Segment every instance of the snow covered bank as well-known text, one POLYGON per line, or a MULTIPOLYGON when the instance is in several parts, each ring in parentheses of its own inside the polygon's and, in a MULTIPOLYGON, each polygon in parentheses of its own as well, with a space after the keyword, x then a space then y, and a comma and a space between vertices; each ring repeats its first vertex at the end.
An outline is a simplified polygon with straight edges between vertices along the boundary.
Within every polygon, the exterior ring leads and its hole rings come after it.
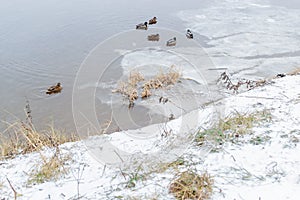
MULTIPOLYGON (((230 97, 216 103, 215 107, 225 108, 225 115, 237 111, 241 113, 249 113, 262 110, 269 110, 272 117, 271 121, 261 123, 254 127, 251 134, 240 138, 240 142, 236 143, 226 142, 219 152, 211 152, 203 147, 198 146, 193 143, 182 148, 182 157, 184 164, 179 166, 179 172, 188 169, 195 169, 200 172, 206 171, 213 176, 215 181, 213 199, 293 199, 297 199, 300 195, 300 158, 299 154, 300 148, 299 144, 300 136, 300 75, 275 79, 272 84, 230 97), (249 142, 257 137, 269 139, 256 143, 249 142)), ((60 146, 61 153, 70 155, 73 161, 66 163, 66 168, 69 168, 69 173, 57 180, 35 185, 28 185, 29 174, 41 161, 38 153, 22 155, 10 160, 1 160, 0 165, 0 199, 13 199, 13 192, 6 180, 8 178, 19 195, 17 199, 76 199, 78 195, 85 199, 149 199, 153 198, 162 199, 173 199, 172 195, 167 190, 177 171, 170 167, 165 170, 160 169, 159 161, 153 159, 147 162, 138 156, 136 160, 141 168, 135 167, 136 163, 128 163, 121 168, 104 165, 97 161, 100 157, 87 147, 88 141, 72 142, 60 146), (129 181, 134 181, 134 185, 128 186, 129 181), (151 169, 150 162, 156 170, 151 169)), ((172 148, 169 143, 177 136, 183 133, 188 136, 187 129, 180 131, 183 117, 163 125, 172 129, 172 133, 161 136, 160 125, 152 125, 136 131, 140 132, 147 129, 155 130, 150 138, 142 140, 124 132, 114 133, 108 136, 97 136, 90 138, 95 144, 103 137, 107 138, 112 144, 129 153, 141 152, 145 153, 158 152, 162 155, 166 152, 162 150, 172 148)), ((199 125, 208 126, 213 107, 209 106, 197 113, 199 125)))

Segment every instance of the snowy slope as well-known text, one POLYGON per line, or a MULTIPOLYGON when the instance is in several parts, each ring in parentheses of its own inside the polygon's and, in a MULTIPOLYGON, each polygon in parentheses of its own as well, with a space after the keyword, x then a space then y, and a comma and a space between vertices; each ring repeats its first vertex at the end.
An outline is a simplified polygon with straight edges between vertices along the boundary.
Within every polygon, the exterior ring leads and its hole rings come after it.
MULTIPOLYGON (((300 148, 299 144, 300 134, 300 76, 290 76, 275 80, 272 84, 234 96, 228 98, 216 103, 214 107, 226 108, 225 115, 235 111, 249 113, 267 109, 271 111, 272 121, 262 123, 253 128, 253 135, 242 138, 243 142, 234 144, 227 141, 219 152, 211 152, 193 144, 183 149, 182 154, 185 161, 190 164, 179 167, 182 171, 191 167, 201 172, 206 171, 213 176, 215 181, 214 192, 212 199, 271 199, 297 199, 300 195, 300 148), (255 145, 250 143, 248 138, 258 136, 267 136, 271 138, 264 143, 255 145)), ((0 197, 6 199, 13 199, 13 193, 6 180, 6 176, 20 195, 17 199, 76 199, 78 193, 85 199, 129 199, 135 197, 139 199, 170 199, 174 198, 168 192, 168 187, 176 172, 170 168, 163 172, 155 171, 151 173, 151 165, 157 167, 157 160, 147 162, 138 156, 142 168, 137 171, 135 163, 126 160, 122 168, 101 164, 96 154, 91 153, 86 141, 80 141, 61 145, 62 154, 70 154, 74 161, 65 166, 71 169, 68 174, 58 180, 35 185, 27 185, 29 172, 37 166, 41 161, 38 153, 23 155, 7 160, 2 160, 0 167, 1 172, 0 181, 0 197), (137 181, 135 187, 126 188, 130 174, 138 173, 145 176, 144 180, 137 181)), ((175 133, 163 138, 159 135, 154 135, 150 140, 142 140, 128 139, 128 134, 120 132, 109 135, 110 141, 114 144, 124 145, 130 148, 129 152, 137 152, 142 151, 150 153, 166 148, 170 139, 176 135, 182 118, 169 122, 175 133), (155 144, 157 148, 148 148, 155 144)), ((208 106, 198 113, 208 118, 212 107, 208 106)), ((95 136, 89 140, 98 141, 102 136, 95 136)))

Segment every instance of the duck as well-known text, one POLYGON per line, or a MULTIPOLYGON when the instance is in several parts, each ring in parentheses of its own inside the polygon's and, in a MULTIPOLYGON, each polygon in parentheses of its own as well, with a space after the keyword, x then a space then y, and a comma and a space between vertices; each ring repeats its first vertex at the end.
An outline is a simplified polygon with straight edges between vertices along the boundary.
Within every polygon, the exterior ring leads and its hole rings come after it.
POLYGON ((187 30, 186 37, 190 39, 193 39, 193 34, 188 28, 187 30))
POLYGON ((148 23, 146 22, 142 23, 141 23, 137 25, 136 24, 136 29, 140 29, 147 30, 148 28, 148 23))
POLYGON ((61 83, 58 83, 54 86, 52 86, 47 89, 46 94, 60 93, 62 89, 61 83))
POLYGON ((280 73, 275 76, 278 78, 282 78, 286 76, 286 74, 284 74, 280 73))
POLYGON ((174 114, 170 114, 169 117, 169 121, 176 119, 175 118, 174 114))
POLYGON ((155 17, 153 17, 153 18, 149 20, 149 25, 154 24, 158 23, 157 22, 157 18, 155 17))
POLYGON ((160 37, 159 34, 151 34, 153 35, 149 35, 148 38, 149 41, 159 41, 160 37))
POLYGON ((166 45, 169 46, 175 46, 176 44, 176 37, 173 38, 167 41, 166 45))

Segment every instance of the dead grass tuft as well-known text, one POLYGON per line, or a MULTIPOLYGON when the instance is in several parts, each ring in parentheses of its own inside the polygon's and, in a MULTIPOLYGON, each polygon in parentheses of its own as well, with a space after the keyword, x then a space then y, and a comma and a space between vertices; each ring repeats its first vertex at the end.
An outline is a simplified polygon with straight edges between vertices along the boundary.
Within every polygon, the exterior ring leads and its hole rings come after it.
POLYGON ((116 92, 124 95, 129 101, 129 107, 132 107, 134 105, 134 101, 136 101, 139 97, 143 99, 150 97, 153 93, 152 90, 160 89, 161 88, 165 88, 171 85, 173 85, 177 83, 182 75, 181 74, 178 69, 175 68, 175 66, 171 66, 167 72, 160 71, 157 75, 152 78, 145 80, 144 75, 138 72, 131 72, 126 82, 122 81, 118 83, 117 89, 113 90, 113 92, 116 92))
POLYGON ((212 194, 213 180, 210 176, 206 173, 199 175, 194 172, 188 171, 187 171, 180 173, 180 174, 171 184, 169 188, 170 193, 172 193, 176 198, 177 199, 183 200, 187 199, 198 200, 205 200, 210 198, 212 194))
POLYGON ((69 142, 77 141, 79 138, 73 134, 71 135, 67 135, 57 130, 56 131, 52 125, 47 131, 41 132, 37 131, 32 124, 26 124, 22 122, 18 122, 11 124, 4 122, 7 124, 7 128, 0 135, 0 145, 1 155, 0 159, 13 157, 19 154, 24 154, 40 150, 44 147, 56 147, 56 146, 64 143, 69 142))
POLYGON ((138 90, 137 92, 138 83, 144 80, 144 76, 141 73, 137 72, 131 72, 128 78, 127 82, 122 81, 118 83, 118 85, 117 89, 112 92, 117 92, 122 94, 128 98, 130 105, 133 105, 135 100, 139 99, 138 98, 138 90))
POLYGON ((286 74, 289 75, 296 75, 300 74, 300 68, 296 69, 286 74))
POLYGON ((72 159, 69 155, 62 155, 59 150, 58 145, 55 150, 55 151, 54 155, 49 158, 48 158, 42 154, 40 154, 42 159, 42 163, 41 165, 37 165, 34 170, 30 173, 30 177, 28 181, 28 184, 38 184, 43 183, 50 180, 56 180, 63 175, 68 173, 68 168, 64 167, 66 163, 72 159))
POLYGON ((234 139, 244 135, 250 133, 254 125, 262 121, 270 121, 271 119, 271 115, 269 111, 267 110, 262 110, 264 111, 260 111, 249 114, 242 114, 237 112, 232 114, 228 116, 224 119, 220 119, 218 123, 213 128, 200 131, 198 133, 196 136, 196 142, 200 145, 204 144, 206 142, 211 142, 215 143, 219 145, 222 145, 225 141, 234 139))
POLYGON ((155 80, 159 80, 157 81, 161 82, 162 86, 165 87, 170 86, 168 85, 173 85, 178 82, 180 78, 182 75, 176 68, 175 66, 171 66, 168 72, 167 73, 163 73, 162 70, 155 78, 155 80))
POLYGON ((144 77, 140 72, 134 71, 132 72, 131 72, 129 77, 128 82, 130 85, 137 86, 138 83, 144 80, 144 77))
MULTIPOLYGON (((40 132, 36 130, 32 122, 31 111, 28 100, 25 108, 26 118, 26 122, 19 121, 11 124, 5 121, 6 128, 0 135, 0 145, 1 155, 0 159, 4 159, 11 158, 19 154, 24 154, 34 152, 38 152, 40 156, 42 161, 41 165, 37 165, 34 170, 30 174, 30 178, 28 182, 29 184, 42 183, 48 180, 60 178, 59 177, 67 172, 67 170, 64 166, 67 161, 71 160, 71 156, 64 154, 63 156, 60 151, 59 145, 64 144, 62 143, 77 141, 79 137, 72 135, 68 136, 57 130, 56 131, 52 125, 47 131, 40 132), (51 153, 52 155, 50 158, 47 153, 51 153)), ((14 192, 16 199, 17 193, 13 187, 8 179, 7 180, 11 187, 14 192)))
POLYGON ((241 86, 245 85, 248 90, 250 90, 254 88, 263 86, 269 83, 268 82, 268 81, 264 79, 260 80, 255 80, 257 81, 251 80, 240 80, 236 83, 233 83, 230 77, 230 75, 225 72, 223 72, 220 76, 218 80, 218 82, 220 82, 229 90, 233 90, 233 93, 237 94, 239 91, 241 87, 241 86))

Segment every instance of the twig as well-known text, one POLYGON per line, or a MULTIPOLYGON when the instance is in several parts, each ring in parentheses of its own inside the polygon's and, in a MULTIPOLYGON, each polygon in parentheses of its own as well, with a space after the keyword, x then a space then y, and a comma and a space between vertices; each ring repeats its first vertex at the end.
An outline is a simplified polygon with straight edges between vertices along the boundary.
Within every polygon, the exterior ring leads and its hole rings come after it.
POLYGON ((120 156, 116 150, 114 150, 115 154, 119 157, 122 162, 124 162, 124 161, 121 156, 120 156))
POLYGON ((126 175, 120 167, 120 169, 121 174, 124 178, 126 182, 127 179, 126 178, 127 173, 126 175))
POLYGON ((80 182, 82 179, 83 173, 86 166, 87 165, 83 163, 80 163, 77 170, 78 170, 77 177, 75 176, 73 172, 72 173, 72 174, 75 179, 77 183, 77 199, 79 199, 83 196, 80 197, 80 183, 82 182, 80 182), (82 170, 80 166, 82 164, 83 164, 82 170))
POLYGON ((113 112, 111 112, 111 115, 110 119, 107 124, 106 127, 105 126, 102 132, 103 134, 107 133, 107 131, 110 126, 112 122, 113 114, 113 112))
POLYGON ((103 169, 102 176, 102 178, 104 174, 106 169, 106 164, 105 164, 103 169))
POLYGON ((17 193, 13 186, 12 185, 9 179, 6 177, 6 179, 8 182, 11 189, 13 190, 14 194, 14 199, 16 200, 17 198, 17 193))

